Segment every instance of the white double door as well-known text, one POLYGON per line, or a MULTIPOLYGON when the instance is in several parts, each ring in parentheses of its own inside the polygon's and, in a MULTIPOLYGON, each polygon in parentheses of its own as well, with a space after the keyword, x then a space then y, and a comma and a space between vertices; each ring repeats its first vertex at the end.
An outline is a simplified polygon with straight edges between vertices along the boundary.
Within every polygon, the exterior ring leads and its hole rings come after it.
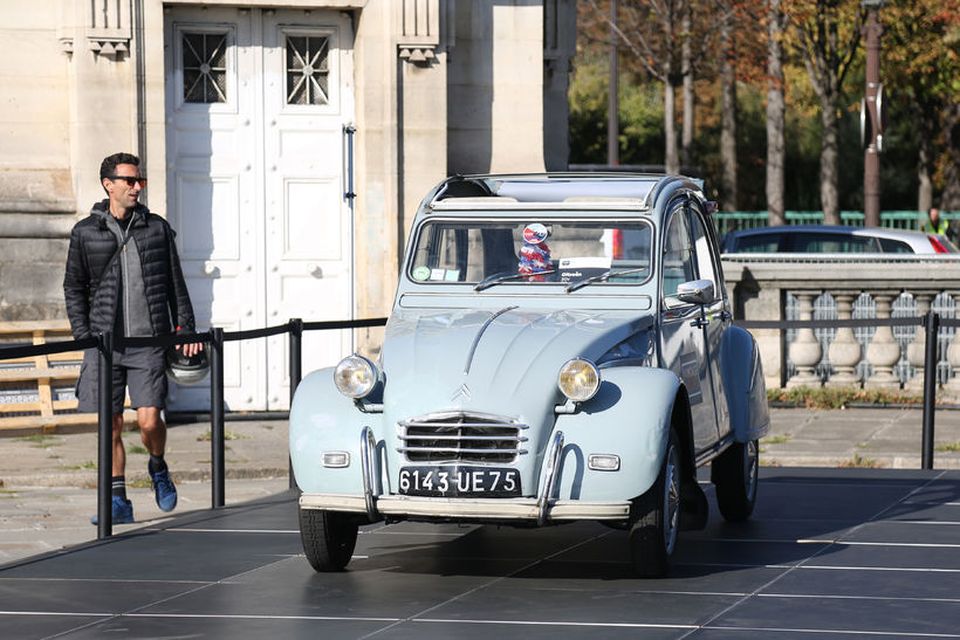
MULTIPOLYGON (((339 12, 188 7, 168 9, 165 19, 167 214, 175 230, 183 268, 200 329, 215 326, 229 332, 282 324, 296 316, 307 321, 350 318, 353 310, 351 236, 351 209, 345 197, 346 147, 344 127, 353 118, 351 22, 339 12)), ((226 343, 224 351, 225 399, 229 410, 271 410, 289 407, 288 337, 279 336, 226 343)), ((352 348, 350 331, 304 333, 303 372, 334 363, 352 348)), ((204 385, 171 389, 171 409, 194 410, 209 407, 209 389, 204 385)))

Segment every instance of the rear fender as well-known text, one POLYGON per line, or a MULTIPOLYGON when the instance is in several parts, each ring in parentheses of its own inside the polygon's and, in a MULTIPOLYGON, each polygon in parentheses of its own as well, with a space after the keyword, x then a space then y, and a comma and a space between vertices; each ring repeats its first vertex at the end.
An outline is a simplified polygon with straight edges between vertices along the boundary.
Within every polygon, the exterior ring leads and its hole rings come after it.
POLYGON ((555 428, 564 434, 564 446, 561 456, 560 475, 557 481, 559 492, 553 497, 591 501, 624 501, 641 495, 655 483, 662 463, 672 420, 674 404, 681 388, 680 380, 669 370, 644 367, 613 367, 601 369, 602 384, 595 397, 582 404, 578 413, 558 416, 555 428), (616 471, 590 470, 588 464, 591 454, 612 454, 620 457, 620 468, 616 471))
POLYGON ((726 398, 730 414, 730 425, 736 442, 747 442, 759 439, 769 432, 770 423, 765 386, 759 350, 752 335, 743 328, 732 326, 725 330, 721 346, 721 364, 726 398))

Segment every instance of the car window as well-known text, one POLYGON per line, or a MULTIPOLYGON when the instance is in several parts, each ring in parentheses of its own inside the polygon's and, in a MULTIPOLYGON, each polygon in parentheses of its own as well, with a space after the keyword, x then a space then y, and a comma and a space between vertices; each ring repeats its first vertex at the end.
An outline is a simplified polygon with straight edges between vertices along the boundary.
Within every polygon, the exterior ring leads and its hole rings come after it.
POLYGON ((876 238, 864 236, 858 236, 836 233, 798 232, 789 235, 790 250, 794 252, 809 253, 879 253, 881 250, 876 238))
POLYGON ((612 270, 639 269, 599 284, 636 284, 648 280, 652 269, 652 226, 644 220, 563 220, 541 217, 536 219, 491 221, 469 220, 440 220, 428 222, 420 227, 408 273, 411 279, 420 283, 477 283, 497 277, 526 275, 530 277, 510 280, 515 284, 546 282, 568 283, 581 278, 612 270))
POLYGON ((879 238, 880 245, 884 253, 904 253, 911 254, 915 252, 908 243, 888 238, 879 238))
POLYGON ((687 216, 683 215, 684 209, 676 208, 669 221, 665 238, 663 261, 663 297, 669 297, 675 295, 680 284, 696 279, 695 258, 691 245, 690 233, 687 223, 687 216))
POLYGON ((719 292, 714 263, 712 253, 710 249, 710 239, 703 221, 699 213, 691 209, 689 213, 690 226, 693 240, 698 274, 698 278, 711 281, 714 285, 715 291, 719 292))
POLYGON ((763 234, 746 235, 734 238, 733 246, 732 250, 736 252, 759 253, 775 253, 781 251, 780 246, 782 235, 778 233, 761 233, 763 234))

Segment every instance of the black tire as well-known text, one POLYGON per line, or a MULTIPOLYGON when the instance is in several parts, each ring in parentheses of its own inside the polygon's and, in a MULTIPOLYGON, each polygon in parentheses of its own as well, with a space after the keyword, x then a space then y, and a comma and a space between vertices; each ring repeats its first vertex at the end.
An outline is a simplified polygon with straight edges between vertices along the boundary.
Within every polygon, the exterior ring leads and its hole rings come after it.
POLYGON ((729 522, 740 522, 749 518, 753 511, 756 503, 759 483, 759 448, 757 439, 746 443, 735 443, 720 455, 712 464, 712 479, 715 485, 719 509, 723 517, 729 522))
POLYGON ((680 525, 680 497, 681 478, 680 455, 675 435, 671 432, 663 462, 657 480, 650 489, 634 501, 635 518, 630 530, 628 539, 632 561, 636 574, 643 578, 657 578, 666 576, 669 569, 669 560, 675 549, 680 525))
POLYGON ((350 561, 355 548, 358 532, 358 526, 352 515, 343 513, 313 509, 299 508, 299 521, 302 545, 307 559, 315 571, 320 572, 342 571, 350 561))

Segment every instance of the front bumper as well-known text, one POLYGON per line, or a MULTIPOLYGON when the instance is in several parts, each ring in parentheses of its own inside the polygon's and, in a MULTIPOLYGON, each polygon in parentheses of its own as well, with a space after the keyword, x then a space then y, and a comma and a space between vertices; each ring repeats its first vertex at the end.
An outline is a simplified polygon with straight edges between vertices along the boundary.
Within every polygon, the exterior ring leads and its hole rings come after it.
MULTIPOLYGON (((469 519, 528 522, 538 522, 541 518, 541 506, 537 499, 527 498, 477 499, 467 498, 430 498, 389 495, 376 497, 376 511, 382 516, 399 517, 453 519, 459 518, 469 519)), ((627 520, 630 512, 630 502, 597 503, 574 500, 555 500, 546 505, 546 520, 627 520)), ((364 496, 318 494, 302 494, 299 501, 301 508, 347 512, 368 513, 367 502, 364 496)))
POLYGON ((360 449, 363 495, 304 493, 299 500, 300 508, 347 512, 366 513, 371 523, 385 517, 406 518, 451 519, 531 523, 543 526, 553 520, 627 520, 630 514, 631 502, 594 502, 554 499, 556 481, 560 470, 564 436, 560 430, 554 433, 544 453, 545 469, 535 498, 457 498, 415 497, 383 493, 381 487, 379 461, 376 442, 370 427, 366 426, 360 432, 360 449))

